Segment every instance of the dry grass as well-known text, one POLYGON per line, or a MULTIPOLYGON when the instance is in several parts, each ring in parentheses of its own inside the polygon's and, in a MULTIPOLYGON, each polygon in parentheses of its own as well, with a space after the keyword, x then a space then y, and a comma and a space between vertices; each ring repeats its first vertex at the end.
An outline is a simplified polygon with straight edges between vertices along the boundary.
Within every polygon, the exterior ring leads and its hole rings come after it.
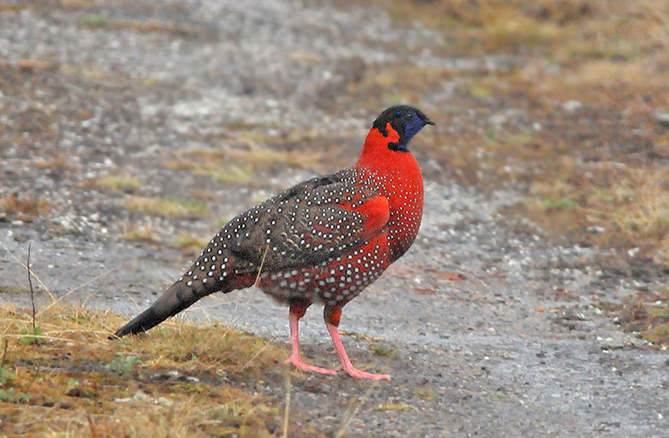
POLYGON ((179 249, 189 254, 195 254, 207 245, 209 239, 186 233, 180 233, 170 244, 171 247, 179 249))
POLYGON ((80 20, 80 24, 86 27, 97 29, 104 29, 120 31, 124 30, 128 30, 140 33, 156 33, 167 34, 178 37, 187 37, 194 38, 208 35, 213 35, 213 31, 208 32, 206 28, 200 28, 192 26, 188 26, 177 22, 168 22, 151 19, 142 20, 138 19, 111 19, 102 13, 88 14, 80 20))
POLYGON ((53 172, 61 172, 70 169, 69 156, 66 154, 60 153, 47 160, 39 160, 35 161, 35 165, 40 169, 44 169, 49 170, 53 172))
POLYGON ((160 241, 160 236, 157 230, 150 226, 134 225, 126 227, 126 228, 121 235, 122 239, 130 241, 136 241, 148 243, 156 243, 160 241))
POLYGON ((669 39, 666 16, 667 3, 660 0, 643 0, 632 2, 624 0, 569 0, 557 2, 550 0, 538 0, 530 3, 522 0, 484 0, 473 2, 469 0, 437 0, 428 2, 419 1, 393 2, 389 8, 393 17, 400 20, 413 21, 417 17, 423 22, 443 32, 448 39, 448 53, 468 56, 489 53, 528 53, 551 56, 559 55, 558 59, 611 57, 638 54, 644 50, 666 44, 669 39))
POLYGON ((192 217, 205 215, 208 211, 206 206, 199 202, 192 200, 177 199, 171 198, 158 198, 150 197, 132 196, 126 200, 124 205, 126 209, 143 213, 171 217, 192 217))
POLYGON ((616 313, 619 317, 619 321, 626 330, 638 333, 640 337, 653 344, 665 348, 669 348, 669 288, 665 287, 663 290, 652 292, 639 292, 633 296, 628 298, 626 302, 621 306, 615 305, 605 305, 604 307, 616 313))
POLYGON ((23 294, 28 294, 30 293, 29 289, 28 289, 24 287, 11 285, 0 285, 0 294, 10 294, 14 295, 23 294))
POLYGON ((420 388, 416 389, 413 391, 413 395, 425 401, 430 402, 434 401, 436 399, 436 395, 434 391, 435 390, 430 387, 426 387, 424 388, 420 388))
POLYGON ((26 1, 18 0, 4 1, 0 6, 0 11, 7 12, 18 12, 26 8, 41 9, 59 7, 68 10, 74 10, 83 9, 95 6, 95 0, 32 0, 26 1))
POLYGON ((4 212, 8 217, 23 220, 29 220, 47 213, 52 209, 53 204, 47 200, 34 197, 19 197, 15 192, 6 196, 0 197, 0 212, 4 212))
POLYGON ((140 189, 142 185, 138 177, 129 175, 107 175, 91 181, 91 185, 100 188, 106 189, 111 191, 129 193, 137 193, 140 189))
POLYGON ((665 251, 665 256, 669 257, 669 175, 663 172, 653 173, 644 169, 636 174, 620 181, 613 187, 612 194, 613 202, 621 207, 614 212, 611 219, 617 226, 627 239, 633 240, 640 237, 644 241, 653 240, 658 242, 658 248, 665 251))
POLYGON ((400 402, 398 403, 393 403, 379 404, 376 408, 376 410, 383 411, 399 412, 404 411, 409 411, 414 409, 409 405, 405 403, 400 402))
MULTIPOLYGON (((196 148, 191 148, 179 150, 168 160, 164 162, 163 166, 170 169, 191 171, 199 175, 209 176, 222 183, 232 183, 247 184, 255 178, 257 171, 274 167, 286 167, 311 168, 321 157, 320 153, 297 150, 276 150, 257 146, 247 148, 212 149, 196 148)), ((245 141, 251 141, 247 136, 245 141)), ((254 143, 259 138, 253 138, 254 143)))
POLYGON ((106 337, 125 320, 109 312, 96 312, 77 307, 57 305, 38 315, 39 335, 33 335, 30 315, 12 307, 0 306, 0 347, 7 346, 0 368, 0 434, 28 436, 219 436, 235 434, 239 436, 258 437, 274 435, 284 420, 273 402, 253 389, 255 382, 262 384, 259 376, 278 365, 276 358, 285 355, 283 351, 258 338, 236 332, 224 326, 196 327, 173 320, 143 336, 110 341, 106 337), (202 342, 214 338, 217 342, 202 342))
POLYGON ((533 178, 529 184, 529 196, 523 204, 514 207, 515 213, 527 215, 548 229, 569 235, 576 239, 605 246, 613 246, 627 248, 638 247, 642 249, 644 257, 652 258, 659 264, 669 260, 669 180, 666 165, 626 166, 616 162, 604 162, 576 163, 571 158, 554 162, 552 168, 544 168, 545 174, 541 177, 533 178), (597 234, 587 231, 597 229, 597 234))
POLYGON ((508 184, 525 192, 526 200, 512 209, 512 214, 524 214, 557 235, 592 244, 641 249, 641 254, 660 263, 669 262, 669 237, 667 195, 669 188, 669 128, 655 117, 656 110, 669 111, 669 88, 666 84, 666 60, 669 53, 669 4, 658 0, 624 1, 584 0, 523 2, 519 0, 439 0, 431 2, 393 2, 389 9, 396 19, 417 18, 443 33, 446 43, 440 50, 447 56, 480 57, 490 55, 512 55, 517 62, 499 69, 461 72, 424 69, 408 74, 407 67, 391 67, 373 77, 371 71, 349 91, 361 98, 366 94, 391 96, 398 93, 404 102, 433 91, 447 81, 456 86, 451 105, 436 112, 433 117, 449 130, 446 139, 428 146, 431 155, 441 158, 459 181, 492 189, 508 184), (569 100, 576 101, 572 110, 562 106, 569 100), (471 117, 463 113, 463 107, 473 112, 471 117), (507 110, 523 116, 504 115, 507 110))
MULTIPOLYGON (((368 68, 348 87, 351 101, 366 107, 381 96, 388 102, 432 101, 424 96, 449 88, 448 105, 426 109, 437 122, 439 133, 413 148, 441 162, 446 173, 460 182, 492 190, 507 186, 526 195, 523 201, 505 211, 510 215, 522 215, 541 225, 549 235, 588 245, 619 248, 616 268, 629 272, 628 265, 643 263, 651 272, 660 272, 669 262, 669 122, 657 117, 657 112, 669 112, 669 88, 665 79, 669 54, 669 3, 661 0, 579 0, 526 2, 521 0, 437 0, 428 2, 412 1, 379 2, 397 19, 412 23, 422 21, 443 35, 445 44, 435 50, 447 57, 482 59, 494 54, 511 60, 495 69, 483 68, 461 71, 446 67, 441 70, 391 65, 378 72, 368 68)), ((655 342, 669 329, 669 321, 652 315, 667 311, 643 305, 644 312, 630 312, 649 328, 641 330, 642 336, 655 342)))

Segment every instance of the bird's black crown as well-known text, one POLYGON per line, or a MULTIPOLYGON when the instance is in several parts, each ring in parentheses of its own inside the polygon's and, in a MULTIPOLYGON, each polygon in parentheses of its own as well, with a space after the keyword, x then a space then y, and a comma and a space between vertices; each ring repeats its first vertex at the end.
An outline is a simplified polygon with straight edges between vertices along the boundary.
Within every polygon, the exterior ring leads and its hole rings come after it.
POLYGON ((407 146, 412 137, 426 125, 429 124, 434 125, 434 122, 421 111, 408 105, 399 105, 388 108, 381 113, 373 123, 372 128, 378 129, 384 136, 388 136, 387 125, 389 123, 399 136, 398 142, 389 142, 388 148, 395 151, 408 151, 407 146))

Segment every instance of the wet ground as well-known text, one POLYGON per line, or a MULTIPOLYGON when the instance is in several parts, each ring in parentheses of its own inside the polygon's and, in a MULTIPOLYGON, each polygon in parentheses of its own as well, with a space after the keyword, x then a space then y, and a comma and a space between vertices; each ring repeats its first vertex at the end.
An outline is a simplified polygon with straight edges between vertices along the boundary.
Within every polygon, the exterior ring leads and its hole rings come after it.
MULTIPOLYGON (((364 71, 402 62, 461 71, 481 67, 479 61, 441 57, 442 38, 424 27, 397 25, 379 8, 335 7, 325 2, 258 2, 252 9, 235 2, 119 2, 84 7, 52 7, 40 2, 0 15, 0 196, 17 193, 23 199, 47 201, 48 213, 0 212, 0 302, 26 302, 26 275, 18 260, 25 261, 28 242, 32 242, 32 265, 45 287, 39 287, 40 303, 49 302, 48 294, 131 315, 148 305, 189 264, 189 255, 174 247, 174 238, 182 232, 206 238, 224 221, 280 188, 353 161, 372 118, 393 99, 383 94, 357 106, 346 93, 364 71), (265 157, 250 168, 235 162, 221 174, 198 172, 198 160, 210 150, 265 157), (194 210, 186 214, 158 214, 132 207, 128 199, 166 199, 194 210), (318 155, 306 166, 269 154, 267 150, 318 155), (98 183, 110 175, 132 176, 139 183, 120 189, 98 183), (133 230, 152 230, 138 242, 133 230)), ((293 383, 292 404, 305 423, 335 435, 348 420, 347 436, 666 436, 669 429, 669 355, 622 331, 602 305, 653 285, 658 280, 617 276, 597 266, 603 251, 551 243, 536 226, 499 214, 517 198, 511 190, 485 195, 445 180, 447 164, 421 151, 420 144, 448 142, 454 127, 440 125, 413 146, 426 174, 425 217, 417 242, 407 255, 344 309, 341 328, 354 363, 393 375, 391 383, 356 382, 346 377, 311 376, 293 383)), ((203 299, 187 317, 221 321, 278 341, 287 339, 287 311, 254 289, 203 299)), ((301 338, 307 355, 317 364, 335 364, 319 310, 313 307, 304 319, 301 338)), ((428 113, 450 104, 448 86, 413 103, 428 113)), ((283 380, 269 379, 265 390, 283 400, 283 380)), ((496 68, 502 60, 488 59, 486 68, 496 68)))

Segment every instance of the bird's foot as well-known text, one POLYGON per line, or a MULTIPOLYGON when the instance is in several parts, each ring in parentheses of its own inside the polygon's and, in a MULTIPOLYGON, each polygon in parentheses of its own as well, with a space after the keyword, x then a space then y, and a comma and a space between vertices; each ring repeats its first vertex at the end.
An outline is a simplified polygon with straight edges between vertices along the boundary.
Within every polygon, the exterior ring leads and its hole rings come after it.
POLYGON ((345 367, 344 370, 352 377, 359 379, 382 380, 390 380, 390 375, 384 374, 376 374, 362 371, 352 366, 350 367, 345 367))
POLYGON ((304 371, 308 371, 315 372, 323 374, 333 375, 337 374, 337 370, 327 369, 308 364, 303 362, 298 358, 291 356, 283 362, 290 365, 291 364, 297 368, 304 371))

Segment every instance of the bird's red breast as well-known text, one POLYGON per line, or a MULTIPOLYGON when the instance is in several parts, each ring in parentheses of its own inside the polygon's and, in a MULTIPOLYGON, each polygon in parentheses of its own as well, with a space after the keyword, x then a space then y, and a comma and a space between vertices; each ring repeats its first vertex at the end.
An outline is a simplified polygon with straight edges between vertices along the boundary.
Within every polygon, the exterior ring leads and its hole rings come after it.
POLYGON ((377 128, 372 128, 367 136, 360 156, 355 167, 361 169, 367 169, 376 175, 375 183, 381 186, 388 201, 390 217, 388 222, 389 238, 392 255, 391 261, 396 260, 409 248, 416 236, 421 223, 423 206, 423 183, 422 174, 415 158, 411 152, 391 150, 389 144, 399 141, 399 135, 388 122, 386 129, 388 135, 384 135, 377 128))

